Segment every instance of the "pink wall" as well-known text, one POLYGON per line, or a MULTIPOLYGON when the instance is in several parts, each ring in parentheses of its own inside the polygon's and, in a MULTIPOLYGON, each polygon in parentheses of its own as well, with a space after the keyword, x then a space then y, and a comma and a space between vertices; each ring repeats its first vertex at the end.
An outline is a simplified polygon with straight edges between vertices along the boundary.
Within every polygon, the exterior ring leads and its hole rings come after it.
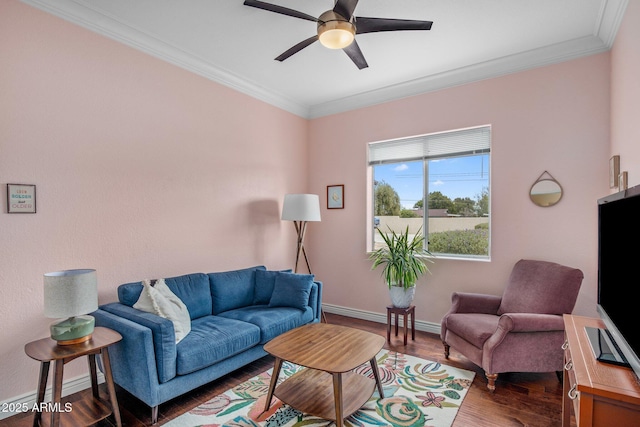
POLYGON ((640 34, 640 1, 629 1, 628 5, 611 54, 612 74, 611 121, 612 125, 611 138, 611 155, 620 155, 621 171, 628 171, 628 180, 629 186, 640 185, 640 127, 637 122, 640 117, 640 50, 639 46, 640 34))
MULTIPOLYGON (((549 259, 584 269, 586 276, 576 312, 595 316, 596 198, 608 193, 608 157, 619 152, 632 184, 639 184, 638 128, 633 126, 638 107, 640 61, 637 46, 640 12, 637 4, 630 4, 613 53, 595 56, 349 112, 309 122, 24 5, 15 0, 0 1, 0 183, 30 183, 38 185, 38 213, 34 215, 0 215, 0 319, 4 327, 0 342, 0 401, 35 391, 38 365, 23 354, 24 343, 48 334, 42 307, 42 273, 60 269, 86 267, 98 269, 101 303, 115 300, 116 285, 127 281, 264 264, 277 269, 293 264, 294 228, 278 219, 283 193, 309 191, 319 194, 325 207, 327 184, 345 184, 345 210, 322 210, 322 222, 310 224, 307 245, 313 270, 325 284, 325 303, 381 314, 389 299, 378 271, 371 271, 365 250, 366 144, 371 141, 483 124, 493 124, 492 179, 493 257, 491 263, 438 260, 417 293, 417 319, 437 324, 448 307, 452 290, 500 293, 513 263, 521 257, 549 259), (563 201, 551 208, 536 208, 526 196, 533 181, 547 169, 565 189, 563 201)), ((69 377, 86 373, 83 363, 71 362, 69 377)))
POLYGON ((500 294, 513 264, 520 258, 546 259, 582 269, 585 277, 576 312, 595 316, 596 262, 596 199, 608 193, 609 123, 609 54, 605 53, 577 60, 440 91, 315 120, 311 124, 311 189, 326 198, 326 185, 344 183, 346 197, 344 210, 323 212, 323 220, 309 250, 318 275, 325 284, 324 303, 382 314, 390 301, 379 271, 371 271, 366 252, 367 165, 367 142, 487 124, 492 124, 491 204, 492 242, 491 262, 449 260, 437 260, 416 293, 417 319, 437 324, 450 306, 450 296, 453 290, 500 294), (553 175, 563 185, 564 195, 560 203, 550 208, 538 208, 528 199, 530 185, 545 171, 553 175))
MULTIPOLYGON (((3 201, 6 183, 37 184, 37 214, 7 214, 4 201, 0 222, 0 319, 3 325, 0 340, 0 401, 36 390, 38 364, 24 355, 24 343, 47 335, 49 320, 43 316, 42 273, 71 268, 95 268, 98 272, 100 303, 115 301, 117 284, 154 277, 166 277, 199 271, 206 272, 263 264, 276 269, 293 265, 295 238, 294 227, 278 219, 284 193, 304 191, 307 187, 307 121, 15 1, 0 1, 0 181, 3 201)), ((85 361, 72 361, 65 380, 86 372, 85 361)))

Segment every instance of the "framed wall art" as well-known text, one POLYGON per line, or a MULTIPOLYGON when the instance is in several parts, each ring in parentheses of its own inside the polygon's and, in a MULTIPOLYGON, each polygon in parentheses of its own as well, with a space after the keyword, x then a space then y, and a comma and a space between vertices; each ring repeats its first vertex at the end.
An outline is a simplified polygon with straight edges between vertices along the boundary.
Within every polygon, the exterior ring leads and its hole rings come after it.
POLYGON ((7 207, 8 213, 36 213, 36 186, 28 184, 7 184, 7 207))
POLYGON ((331 185, 327 187, 327 209, 344 209, 344 185, 331 185))
POLYGON ((610 182, 610 188, 619 188, 620 162, 620 155, 615 155, 610 158, 610 176, 609 174, 610 182))
POLYGON ((621 191, 628 189, 628 171, 624 171, 619 174, 618 181, 618 190, 621 191))

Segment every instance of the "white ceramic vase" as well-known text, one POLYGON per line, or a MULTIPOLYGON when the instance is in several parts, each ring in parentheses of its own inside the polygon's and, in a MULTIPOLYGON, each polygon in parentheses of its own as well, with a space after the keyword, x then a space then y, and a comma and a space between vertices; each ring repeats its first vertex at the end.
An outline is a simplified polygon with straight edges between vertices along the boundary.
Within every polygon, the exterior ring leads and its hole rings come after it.
POLYGON ((400 286, 391 286, 389 289, 389 293, 393 307, 404 308, 410 307, 412 303, 415 295, 415 286, 410 287, 406 290, 400 286))

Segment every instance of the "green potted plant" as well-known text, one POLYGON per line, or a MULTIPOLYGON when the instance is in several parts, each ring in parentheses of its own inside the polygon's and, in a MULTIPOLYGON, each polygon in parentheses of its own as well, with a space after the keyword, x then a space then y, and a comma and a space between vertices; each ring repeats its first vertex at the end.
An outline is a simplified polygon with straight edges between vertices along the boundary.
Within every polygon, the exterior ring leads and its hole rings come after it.
POLYGON ((382 275, 389 288, 392 304, 396 307, 405 308, 411 305, 415 292, 415 285, 420 276, 428 272, 427 262, 433 263, 433 256, 428 250, 424 249, 424 238, 421 227, 416 234, 410 237, 408 225, 404 232, 397 233, 389 228, 389 233, 383 233, 377 226, 376 229, 387 246, 374 250, 369 259, 373 261, 372 270, 383 265, 382 275))

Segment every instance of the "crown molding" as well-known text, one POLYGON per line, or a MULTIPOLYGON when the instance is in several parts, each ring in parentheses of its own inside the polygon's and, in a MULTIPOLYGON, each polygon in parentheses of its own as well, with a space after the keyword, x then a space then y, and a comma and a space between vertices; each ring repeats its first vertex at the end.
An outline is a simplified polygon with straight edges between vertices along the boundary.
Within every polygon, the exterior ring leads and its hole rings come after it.
POLYGON ((607 51, 609 49, 599 38, 592 36, 582 38, 489 61, 472 65, 410 81, 339 99, 310 107, 309 118, 316 118, 366 107, 391 101, 475 82, 541 67, 607 51))
POLYGON ((163 41, 136 28, 122 22, 112 16, 74 0, 21 0, 22 2, 37 8, 96 33, 148 54, 154 57, 177 66, 279 108, 305 118, 308 116, 309 108, 274 92, 260 86, 226 70, 214 66, 195 55, 163 41))
POLYGON ((629 0, 602 0, 598 18, 592 35, 493 60, 398 84, 315 105, 304 105, 256 84, 228 71, 212 65, 197 56, 164 42, 101 11, 92 8, 76 0, 21 0, 25 3, 162 60, 306 119, 313 119, 439 90, 562 62, 607 51, 612 47, 629 0))
POLYGON ((519 72, 554 64, 608 51, 612 47, 629 0, 601 0, 600 9, 592 35, 520 53, 422 78, 366 92, 316 105, 310 107, 308 118, 312 119, 375 105, 408 97, 519 72))
POLYGON ((601 0, 601 6, 599 16, 594 31, 594 35, 601 39, 606 46, 610 49, 613 45, 616 36, 628 4, 628 0, 601 0))

